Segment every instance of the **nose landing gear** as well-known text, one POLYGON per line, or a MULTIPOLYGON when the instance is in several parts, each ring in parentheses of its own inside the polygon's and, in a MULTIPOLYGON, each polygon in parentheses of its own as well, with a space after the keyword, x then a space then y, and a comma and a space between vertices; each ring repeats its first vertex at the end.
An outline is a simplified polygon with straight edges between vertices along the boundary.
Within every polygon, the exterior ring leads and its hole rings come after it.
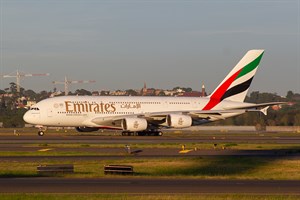
POLYGON ((46 127, 40 126, 35 126, 39 129, 38 134, 40 136, 44 136, 45 132, 47 129, 46 127))
POLYGON ((42 131, 38 131, 38 135, 41 136, 43 136, 45 134, 44 131, 40 130, 42 131))

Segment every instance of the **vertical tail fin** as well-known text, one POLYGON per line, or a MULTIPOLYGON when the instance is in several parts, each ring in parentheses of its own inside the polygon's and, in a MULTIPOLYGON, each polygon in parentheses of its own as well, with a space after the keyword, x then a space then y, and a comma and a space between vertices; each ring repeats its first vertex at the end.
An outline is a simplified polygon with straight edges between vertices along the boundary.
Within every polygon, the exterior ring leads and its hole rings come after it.
POLYGON ((204 110, 209 110, 211 109, 224 99, 239 102, 243 102, 245 98, 248 91, 249 87, 256 72, 259 64, 265 50, 249 50, 245 55, 239 62, 225 78, 213 92, 210 96, 211 101, 204 107, 204 110))

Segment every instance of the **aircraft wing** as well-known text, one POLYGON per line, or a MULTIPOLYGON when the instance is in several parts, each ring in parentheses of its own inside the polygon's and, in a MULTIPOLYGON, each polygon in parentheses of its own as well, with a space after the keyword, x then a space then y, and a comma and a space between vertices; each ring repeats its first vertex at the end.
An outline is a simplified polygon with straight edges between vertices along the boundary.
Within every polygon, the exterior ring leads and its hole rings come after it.
MULTIPOLYGON (((185 111, 175 112, 157 113, 153 113, 146 115, 145 116, 146 119, 159 120, 165 119, 169 114, 177 114, 188 115, 192 117, 192 118, 205 119, 213 117, 220 118, 222 118, 222 113, 228 113, 233 111, 229 110, 231 111, 223 110, 200 110, 196 111, 194 110, 192 111, 185 111)), ((236 111, 239 112, 241 111, 236 111)))
POLYGON ((168 115, 173 114, 187 115, 192 117, 194 119, 226 119, 222 114, 239 113, 249 112, 252 111, 261 112, 266 115, 268 110, 269 106, 276 105, 285 104, 288 102, 269 102, 271 103, 266 103, 247 105, 243 106, 229 107, 224 108, 224 110, 192 110, 180 111, 162 112, 146 113, 148 114, 143 113, 132 115, 126 115, 110 117, 99 117, 87 120, 84 124, 87 126, 94 126, 96 125, 108 128, 122 128, 121 124, 123 119, 128 118, 142 118, 146 119, 149 124, 156 126, 164 126, 164 124, 168 115))
POLYGON ((163 125, 166 121, 168 115, 173 114, 186 115, 190 116, 194 119, 225 119, 222 115, 222 114, 227 113, 242 113, 246 111, 242 110, 215 110, 211 111, 207 110, 203 111, 204 110, 200 110, 198 111, 184 111, 158 112, 146 114, 140 113, 141 114, 131 115, 127 115, 112 117, 99 117, 89 120, 84 123, 87 126, 95 126, 95 124, 101 126, 109 128, 120 128, 122 127, 121 123, 123 119, 128 118, 142 118, 146 119, 149 124, 156 126, 166 126, 164 125, 163 125))
POLYGON ((225 116, 224 118, 223 114, 234 113, 242 113, 246 112, 245 109, 240 109, 242 110, 236 109, 232 110, 190 110, 184 111, 168 112, 154 113, 142 115, 140 115, 140 117, 145 118, 148 122, 149 123, 153 125, 157 125, 164 126, 163 124, 165 123, 168 115, 173 114, 185 115, 189 116, 193 119, 196 120, 203 119, 212 120, 212 119, 216 120, 225 119, 225 116))
POLYGON ((287 104, 289 102, 271 102, 267 103, 255 104, 243 106, 230 107, 226 107, 224 108, 225 110, 238 109, 251 109, 255 108, 257 109, 263 107, 277 105, 287 104))

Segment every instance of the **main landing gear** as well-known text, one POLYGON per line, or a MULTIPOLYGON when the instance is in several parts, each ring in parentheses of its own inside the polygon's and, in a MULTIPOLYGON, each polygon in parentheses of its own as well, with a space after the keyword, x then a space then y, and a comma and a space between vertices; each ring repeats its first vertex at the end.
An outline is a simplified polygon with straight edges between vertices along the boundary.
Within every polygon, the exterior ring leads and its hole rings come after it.
POLYGON ((130 132, 124 131, 123 133, 122 131, 122 136, 162 136, 163 134, 163 132, 159 131, 146 131, 134 132, 130 132))

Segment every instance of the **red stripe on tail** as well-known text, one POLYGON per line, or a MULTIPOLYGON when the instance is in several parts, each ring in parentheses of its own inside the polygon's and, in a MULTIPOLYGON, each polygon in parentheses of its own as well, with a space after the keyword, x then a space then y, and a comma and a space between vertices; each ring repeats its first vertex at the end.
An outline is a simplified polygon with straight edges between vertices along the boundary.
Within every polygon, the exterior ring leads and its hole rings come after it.
POLYGON ((222 97, 225 93, 232 83, 236 78, 241 71, 243 69, 241 69, 238 71, 226 80, 215 92, 211 95, 210 100, 207 104, 203 109, 204 110, 210 110, 218 104, 220 103, 222 97))

